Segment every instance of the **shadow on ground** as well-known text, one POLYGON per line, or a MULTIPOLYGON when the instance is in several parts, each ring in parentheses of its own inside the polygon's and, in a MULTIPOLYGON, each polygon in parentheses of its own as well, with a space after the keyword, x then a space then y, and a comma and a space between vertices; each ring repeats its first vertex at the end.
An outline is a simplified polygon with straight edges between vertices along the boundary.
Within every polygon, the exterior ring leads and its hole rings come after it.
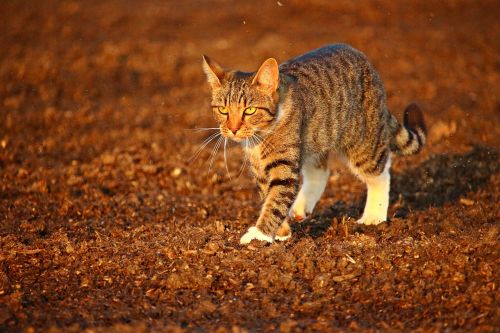
MULTIPOLYGON (((391 205, 398 205, 393 217, 405 218, 410 211, 427 209, 431 207, 439 207, 449 202, 453 202, 469 192, 475 192, 487 185, 491 176, 499 170, 498 160, 499 154, 494 148, 476 145, 472 150, 464 154, 442 154, 433 156, 421 164, 402 173, 393 175, 391 186, 391 205)), ((349 203, 342 201, 336 202, 332 207, 318 216, 299 224, 294 224, 293 229, 299 234, 311 236, 315 238, 319 237, 334 223, 342 224, 342 220, 346 217, 355 217, 361 215, 366 195, 357 202, 349 203)))
POLYGON ((404 203, 403 206, 413 210, 423 210, 430 207, 438 207, 455 200, 469 192, 474 192, 483 187, 488 183, 490 176, 498 171, 498 153, 494 148, 476 145, 471 151, 465 154, 444 154, 434 156, 420 165, 401 174, 397 174, 393 178, 391 201, 394 202, 400 195, 404 203))

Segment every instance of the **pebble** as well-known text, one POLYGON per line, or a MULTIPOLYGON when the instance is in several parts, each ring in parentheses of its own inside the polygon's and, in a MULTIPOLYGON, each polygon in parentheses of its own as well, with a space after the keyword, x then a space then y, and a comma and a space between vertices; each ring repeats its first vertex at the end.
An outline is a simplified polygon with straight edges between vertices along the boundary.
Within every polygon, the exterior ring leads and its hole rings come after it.
POLYGON ((142 171, 147 174, 153 174, 157 173, 158 168, 157 167, 157 166, 150 164, 145 164, 147 165, 143 165, 141 168, 142 171))
POLYGON ((474 201, 469 199, 463 198, 461 198, 460 201, 460 203, 466 206, 470 206, 474 204, 474 201))
POLYGON ((172 170, 171 175, 172 177, 176 178, 180 176, 182 172, 182 169, 178 167, 177 167, 172 170))
POLYGON ((115 156, 111 154, 106 153, 102 155, 101 156, 101 160, 104 165, 113 165, 115 163, 116 159, 116 157, 115 156))
POLYGON ((217 220, 216 222, 215 220, 215 224, 216 230, 217 232, 222 233, 225 231, 225 227, 222 221, 217 220))
POLYGON ((83 179, 83 178, 79 176, 75 176, 73 175, 69 177, 66 183, 68 186, 72 186, 82 184, 84 180, 83 179))

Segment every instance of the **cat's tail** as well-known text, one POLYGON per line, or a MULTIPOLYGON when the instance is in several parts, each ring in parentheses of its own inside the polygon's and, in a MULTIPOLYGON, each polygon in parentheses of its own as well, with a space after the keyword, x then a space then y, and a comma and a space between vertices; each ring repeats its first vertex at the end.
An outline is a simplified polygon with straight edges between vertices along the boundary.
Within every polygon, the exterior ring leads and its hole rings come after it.
POLYGON ((389 124, 392 134, 390 145, 391 151, 403 156, 417 154, 426 142, 427 130, 424 119, 423 113, 416 103, 412 103, 407 106, 404 112, 404 121, 402 126, 392 114, 390 116, 389 124))

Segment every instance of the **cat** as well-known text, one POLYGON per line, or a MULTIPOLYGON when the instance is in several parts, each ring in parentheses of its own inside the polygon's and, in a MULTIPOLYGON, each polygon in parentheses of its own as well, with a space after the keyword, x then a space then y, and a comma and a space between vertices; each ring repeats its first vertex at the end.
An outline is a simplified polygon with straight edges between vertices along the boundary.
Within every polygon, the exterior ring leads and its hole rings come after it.
POLYGON ((311 214, 328 181, 330 172, 327 163, 330 155, 345 162, 354 174, 367 184, 367 196, 364 212, 357 222, 364 224, 377 224, 386 221, 389 202, 391 151, 402 156, 418 153, 425 143, 427 131, 422 112, 415 103, 410 104, 404 111, 404 126, 387 109, 384 87, 378 74, 363 53, 346 44, 333 44, 317 49, 279 65, 273 57, 265 60, 257 71, 250 73, 225 69, 207 56, 203 56, 203 68, 212 92, 212 108, 219 125, 222 136, 245 144, 252 172, 255 177, 263 204, 258 220, 240 239, 240 244, 247 244, 255 239, 271 243, 276 240, 284 241, 291 236, 290 222, 294 219, 299 221, 311 214))

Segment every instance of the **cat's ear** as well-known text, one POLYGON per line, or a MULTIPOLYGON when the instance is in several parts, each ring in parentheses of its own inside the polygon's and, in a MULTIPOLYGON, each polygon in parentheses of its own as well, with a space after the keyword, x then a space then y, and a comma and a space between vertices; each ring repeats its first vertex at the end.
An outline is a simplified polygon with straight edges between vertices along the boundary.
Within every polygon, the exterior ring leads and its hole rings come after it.
POLYGON ((279 83, 279 72, 278 65, 277 61, 273 58, 269 58, 263 63, 257 72, 252 82, 252 85, 255 85, 265 92, 269 94, 273 93, 277 90, 279 83))
POLYGON ((209 58, 205 55, 203 55, 203 64, 202 62, 203 69, 207 77, 207 79, 212 88, 212 89, 221 87, 221 81, 223 78, 225 74, 225 70, 218 64, 214 61, 209 58))

